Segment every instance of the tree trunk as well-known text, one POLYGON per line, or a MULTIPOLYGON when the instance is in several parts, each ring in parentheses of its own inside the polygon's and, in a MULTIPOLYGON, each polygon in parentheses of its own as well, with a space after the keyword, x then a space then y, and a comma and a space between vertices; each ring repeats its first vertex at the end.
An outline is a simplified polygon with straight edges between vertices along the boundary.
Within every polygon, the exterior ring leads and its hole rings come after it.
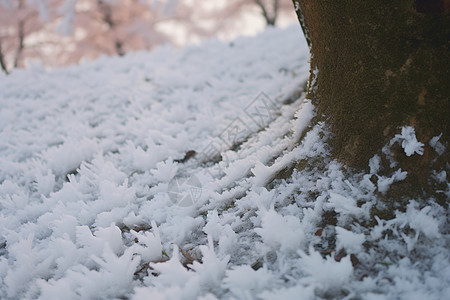
POLYGON ((400 126, 414 126, 418 140, 425 144, 423 155, 406 156, 400 147, 393 150, 400 167, 408 172, 408 179, 403 188, 419 187, 422 192, 427 189, 427 180, 431 171, 448 167, 448 150, 439 156, 429 144, 430 139, 441 134, 440 142, 445 145, 449 142, 450 50, 450 0, 434 0, 365 1, 355 0, 294 0, 296 11, 306 37, 311 48, 311 70, 308 96, 318 108, 318 115, 330 124, 333 136, 331 142, 333 156, 346 165, 358 169, 368 168, 368 161, 400 131, 400 126))
POLYGON ((1 44, 2 42, 0 38, 0 66, 3 71, 7 74, 9 73, 7 68, 6 63, 3 52, 2 51, 2 44, 1 44))
POLYGON ((272 8, 268 4, 266 9, 266 4, 264 4, 262 0, 255 0, 255 2, 260 8, 263 16, 266 22, 267 27, 268 26, 275 26, 277 20, 279 7, 279 0, 273 0, 272 7, 273 14, 271 15, 269 12, 270 8, 272 8))
MULTIPOLYGON (((113 13, 111 5, 103 1, 105 0, 98 0, 98 4, 99 10, 101 13, 103 22, 106 23, 109 29, 113 34, 113 36, 115 36, 114 32, 115 32, 117 25, 113 18, 113 13)), ((114 45, 115 53, 119 56, 124 56, 125 52, 123 43, 119 38, 115 37, 114 38, 114 45)))
POLYGON ((22 55, 24 48, 25 30, 24 32, 25 22, 24 20, 20 20, 18 24, 18 39, 19 43, 17 47, 14 63, 13 67, 16 68, 20 65, 19 64, 22 60, 22 55))

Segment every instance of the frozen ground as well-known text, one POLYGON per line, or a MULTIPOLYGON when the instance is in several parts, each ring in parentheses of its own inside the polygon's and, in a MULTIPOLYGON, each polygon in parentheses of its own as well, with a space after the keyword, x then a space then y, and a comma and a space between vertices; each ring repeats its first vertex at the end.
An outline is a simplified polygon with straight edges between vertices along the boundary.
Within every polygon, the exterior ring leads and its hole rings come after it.
MULTIPOLYGON (((49 71, 37 66, 0 79, 0 299, 233 299, 444 299, 450 295, 450 277, 448 213, 432 199, 411 199, 406 212, 398 212, 389 221, 369 213, 390 186, 408 175, 400 169, 389 177, 378 175, 379 156, 370 161, 370 174, 349 175, 328 156, 326 125, 310 123, 315 113, 314 107, 304 97, 301 90, 308 76, 308 51, 298 26, 285 30, 270 30, 254 38, 239 39, 228 45, 215 41, 179 51, 166 47, 151 53, 139 53, 120 58, 106 58, 81 66, 49 71), (290 164, 296 160, 303 168, 297 172, 290 164)), ((421 155, 422 145, 416 138, 412 127, 404 127, 385 148, 386 155, 393 143, 401 143, 408 155, 421 155)), ((448 187, 440 192, 449 194, 447 170, 439 170, 435 179, 448 187)), ((446 151, 436 136, 431 142, 437 151, 446 151)))

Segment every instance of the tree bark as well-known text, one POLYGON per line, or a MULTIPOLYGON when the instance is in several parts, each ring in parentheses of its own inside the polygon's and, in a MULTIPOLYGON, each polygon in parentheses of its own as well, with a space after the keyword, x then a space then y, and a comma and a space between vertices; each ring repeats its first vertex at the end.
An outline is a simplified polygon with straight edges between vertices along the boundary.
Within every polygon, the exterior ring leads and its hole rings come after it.
POLYGON ((0 66, 3 71, 7 74, 9 73, 7 68, 3 52, 2 51, 2 44, 1 44, 2 42, 0 38, 0 66))
POLYGON ((382 147, 400 131, 399 127, 408 125, 415 127, 417 139, 425 144, 424 154, 406 157, 401 148, 395 152, 395 157, 400 163, 401 168, 408 171, 408 184, 423 187, 427 185, 426 181, 432 169, 445 169, 448 164, 448 150, 440 157, 428 144, 430 139, 441 134, 440 142, 444 144, 449 142, 450 94, 450 0, 401 0, 397 1, 323 0, 293 0, 296 11, 311 50, 311 70, 308 96, 318 108, 318 115, 330 124, 332 133, 331 143, 333 156, 348 166, 358 169, 367 168, 369 159, 381 151, 382 147))

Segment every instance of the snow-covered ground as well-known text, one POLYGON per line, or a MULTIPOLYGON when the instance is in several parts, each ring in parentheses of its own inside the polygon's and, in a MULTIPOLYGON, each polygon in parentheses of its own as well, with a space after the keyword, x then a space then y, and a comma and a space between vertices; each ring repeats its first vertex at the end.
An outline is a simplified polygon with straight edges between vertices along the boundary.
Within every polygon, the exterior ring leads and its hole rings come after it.
MULTIPOLYGON (((331 298, 354 299, 444 299, 450 295, 450 269, 448 212, 432 200, 411 199, 406 212, 396 212, 393 219, 385 220, 370 213, 370 209, 379 204, 378 198, 393 183, 404 179, 408 174, 399 170, 390 177, 378 176, 379 159, 376 155, 370 162, 370 174, 347 175, 340 165, 329 158, 326 125, 311 123, 316 110, 301 92, 309 73, 308 50, 297 25, 286 30, 272 29, 254 38, 242 38, 228 44, 213 41, 181 50, 164 47, 150 53, 137 53, 121 58, 105 58, 85 65, 49 71, 38 66, 0 78, 0 299, 312 299, 331 298), (291 161, 295 161, 304 168, 294 169, 291 161)), ((409 155, 421 155, 421 146, 411 127, 405 127, 385 149, 387 154, 392 143, 401 143, 409 155)), ((446 171, 436 174, 436 180, 448 183, 446 171)), ((433 141, 437 152, 444 150, 436 137, 433 141)))

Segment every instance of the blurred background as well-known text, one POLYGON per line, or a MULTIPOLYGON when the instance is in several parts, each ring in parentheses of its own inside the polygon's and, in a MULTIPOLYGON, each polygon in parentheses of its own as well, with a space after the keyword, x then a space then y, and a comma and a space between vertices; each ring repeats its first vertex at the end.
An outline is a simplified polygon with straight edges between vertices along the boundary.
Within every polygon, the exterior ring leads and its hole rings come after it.
POLYGON ((9 72, 15 68, 24 68, 31 62, 38 62, 50 67, 64 66, 94 59, 102 55, 124 55, 130 51, 149 50, 161 44, 171 44, 178 47, 198 43, 206 38, 215 37, 227 41, 241 35, 253 35, 271 26, 287 26, 297 21, 292 0, 215 0, 211 1, 199 0, 0 0, 0 63, 2 72, 9 72))

